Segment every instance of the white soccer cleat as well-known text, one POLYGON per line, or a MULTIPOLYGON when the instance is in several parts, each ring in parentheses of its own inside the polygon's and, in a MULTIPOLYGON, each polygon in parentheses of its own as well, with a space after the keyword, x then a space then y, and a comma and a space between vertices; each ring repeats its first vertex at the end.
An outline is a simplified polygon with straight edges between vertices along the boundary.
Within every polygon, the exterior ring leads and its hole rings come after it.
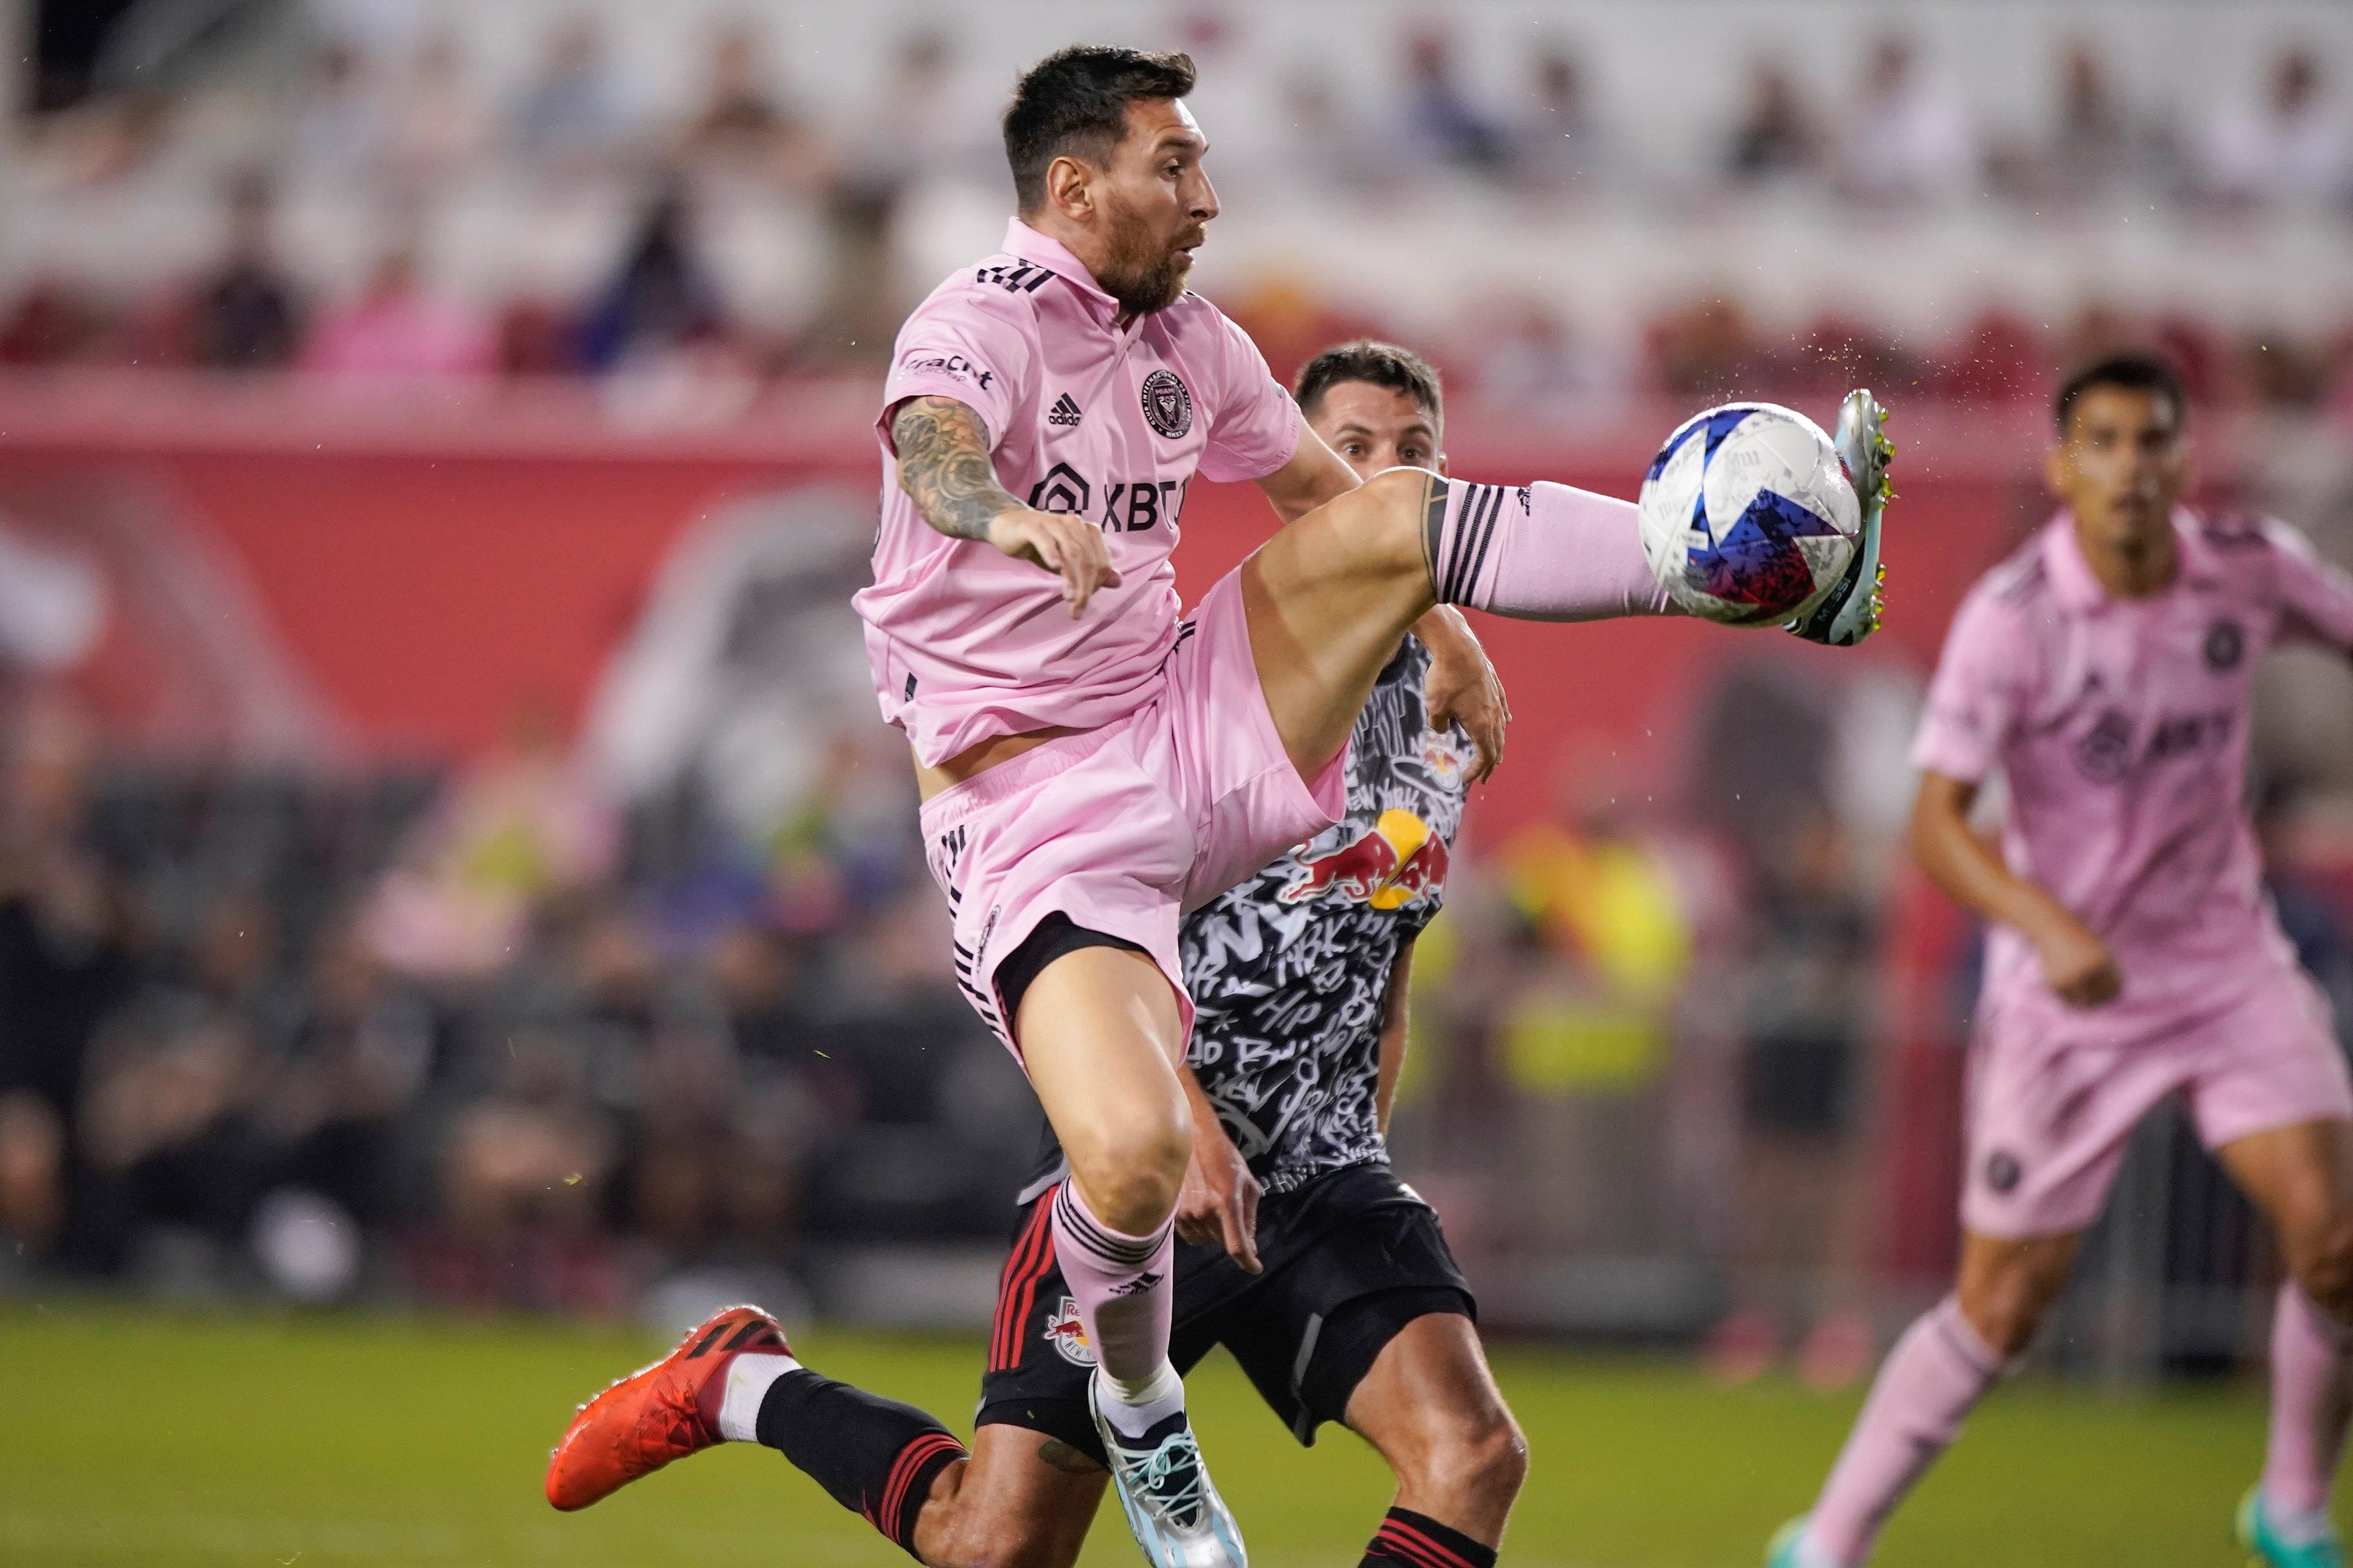
POLYGON ((1833 647, 1852 647, 1879 628, 1884 607, 1881 539, 1884 507, 1894 497, 1887 476, 1895 450, 1883 430, 1887 415, 1868 389, 1858 389, 1846 395, 1838 416, 1832 440, 1856 494, 1861 512, 1861 536, 1851 569, 1812 610, 1785 626, 1792 634, 1833 647))
POLYGON ((1109 1461, 1112 1478, 1136 1542, 1152 1568, 1247 1568, 1247 1557, 1238 1526, 1211 1482, 1186 1415, 1182 1410, 1156 1424, 1142 1438, 1129 1439, 1103 1417, 1096 1379, 1089 1378, 1089 1408, 1109 1461))

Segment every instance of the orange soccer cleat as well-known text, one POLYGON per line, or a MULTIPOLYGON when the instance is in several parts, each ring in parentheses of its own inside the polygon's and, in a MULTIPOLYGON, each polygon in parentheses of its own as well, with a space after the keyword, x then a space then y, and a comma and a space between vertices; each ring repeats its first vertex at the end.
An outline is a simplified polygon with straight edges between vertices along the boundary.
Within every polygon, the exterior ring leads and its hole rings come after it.
POLYGON ((669 1356, 612 1384, 582 1407, 552 1454, 545 1482, 546 1498, 554 1508, 568 1511, 586 1507, 640 1477, 722 1440, 718 1421, 726 1370, 735 1352, 791 1353, 776 1320, 756 1307, 740 1306, 725 1310, 694 1329, 669 1356))

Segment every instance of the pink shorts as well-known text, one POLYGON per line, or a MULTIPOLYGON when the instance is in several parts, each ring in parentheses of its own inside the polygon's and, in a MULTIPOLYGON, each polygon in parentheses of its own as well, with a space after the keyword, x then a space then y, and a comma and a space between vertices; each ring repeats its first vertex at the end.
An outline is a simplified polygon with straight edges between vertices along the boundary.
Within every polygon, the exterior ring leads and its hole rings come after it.
POLYGON ((2143 1116, 2168 1095, 2180 1091, 2205 1145, 2211 1150, 2254 1132, 2312 1121, 2353 1118, 2353 1085, 2323 996, 2302 971, 2264 957, 2260 979, 2220 1005, 2065 1011, 2042 997, 2011 1007, 1989 1006, 1971 1051, 1968 1095, 1968 1166, 1960 1208, 1968 1231, 1994 1237, 2019 1238, 2081 1231, 2096 1218, 2118 1169, 2128 1134, 2143 1116))
POLYGON ((1290 762, 1263 695, 1251 653, 1238 569, 1219 581, 1178 630, 1157 690, 1132 713, 1100 728, 1049 742, 936 795, 920 813, 932 871, 950 900, 958 982, 977 1011, 1018 1056, 996 984, 997 966, 1049 915, 1059 911, 1077 925, 1134 942, 1154 959, 1176 991, 1187 1031, 1193 1018, 1178 957, 1178 919, 1333 824, 1345 808, 1345 751, 1310 788, 1290 762))

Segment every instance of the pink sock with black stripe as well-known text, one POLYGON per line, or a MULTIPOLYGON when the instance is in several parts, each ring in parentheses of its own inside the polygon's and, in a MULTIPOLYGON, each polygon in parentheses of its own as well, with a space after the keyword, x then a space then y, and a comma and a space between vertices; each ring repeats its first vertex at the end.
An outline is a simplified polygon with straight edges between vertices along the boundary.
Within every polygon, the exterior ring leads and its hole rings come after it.
POLYGON ((1522 619, 1569 621, 1674 613, 1643 552, 1633 503, 1546 481, 1517 487, 1441 480, 1433 483, 1425 521, 1424 550, 1439 600, 1522 619))
POLYGON ((1063 1182, 1054 1196, 1052 1225, 1053 1251, 1096 1356, 1105 1418, 1131 1436, 1140 1436, 1149 1426, 1183 1408, 1182 1385, 1167 1358, 1173 1314, 1173 1215, 1150 1236, 1135 1237, 1113 1230, 1094 1215, 1071 1181, 1063 1182))

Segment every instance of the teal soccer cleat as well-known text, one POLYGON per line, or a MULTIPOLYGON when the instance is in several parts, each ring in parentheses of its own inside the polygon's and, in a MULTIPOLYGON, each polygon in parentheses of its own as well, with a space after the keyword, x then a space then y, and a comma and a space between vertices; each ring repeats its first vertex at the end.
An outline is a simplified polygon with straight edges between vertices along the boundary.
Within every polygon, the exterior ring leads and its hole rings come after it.
POLYGON ((2238 1507, 2234 1531, 2239 1546, 2249 1554, 2250 1568, 2345 1568, 2346 1561, 2340 1539, 2333 1527, 2316 1538, 2295 1543, 2284 1537, 2263 1501, 2260 1486, 2250 1489, 2238 1507))
POLYGON ((1851 392, 1841 405, 1832 440, 1857 496, 1861 511, 1861 540, 1849 571, 1815 606, 1785 626, 1787 630, 1806 639, 1837 647, 1852 647, 1877 630, 1884 609, 1881 537, 1885 506, 1894 496, 1886 476, 1895 450, 1883 430, 1888 415, 1866 388, 1851 392))
POLYGON ((1846 1568, 1810 1542, 1806 1535, 1810 1516, 1800 1516, 1787 1522, 1775 1534, 1767 1549, 1764 1568, 1846 1568))
POLYGON ((1802 1515, 1788 1521, 1774 1535, 1767 1549, 1763 1568, 1815 1568, 1815 1564, 1801 1552, 1808 1518, 1802 1515))
POLYGON ((1103 1415, 1099 1386, 1089 1379, 1089 1407, 1110 1462, 1113 1482, 1136 1542, 1151 1568, 1247 1568, 1247 1556, 1237 1525, 1210 1480, 1185 1413, 1180 1410, 1137 1440, 1126 1437, 1103 1415))

